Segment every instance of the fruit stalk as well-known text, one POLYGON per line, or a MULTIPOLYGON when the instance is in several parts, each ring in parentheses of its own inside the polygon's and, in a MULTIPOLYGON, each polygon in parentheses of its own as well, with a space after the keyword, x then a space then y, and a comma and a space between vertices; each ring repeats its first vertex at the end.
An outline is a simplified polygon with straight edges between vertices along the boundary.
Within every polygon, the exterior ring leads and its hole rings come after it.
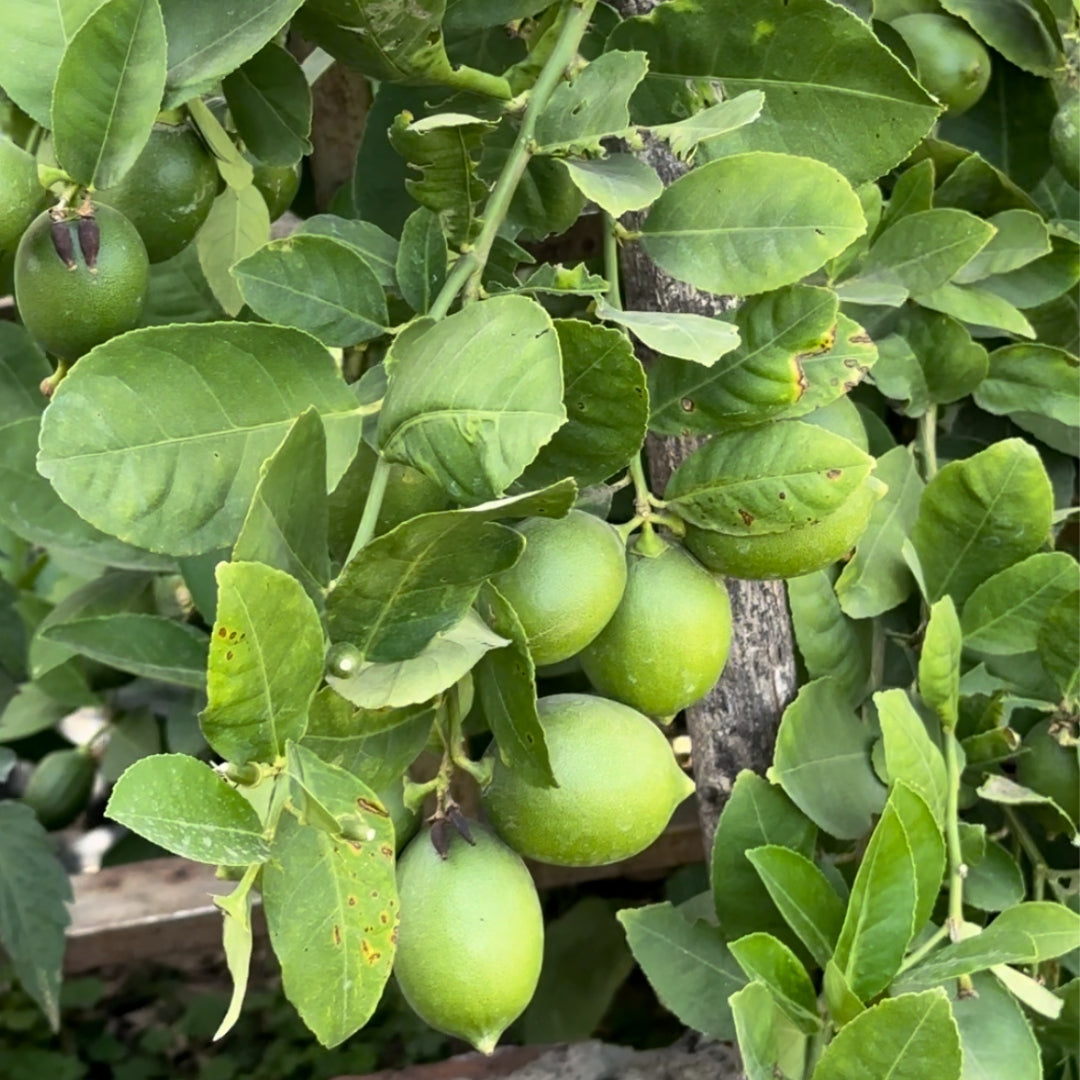
POLYGON ((359 525, 345 563, 347 566, 356 555, 372 538, 390 474, 390 463, 380 455, 377 460, 359 525))
POLYGON ((931 404, 919 421, 917 438, 920 458, 922 462, 924 479, 928 482, 936 476, 938 469, 936 446, 937 404, 931 404))

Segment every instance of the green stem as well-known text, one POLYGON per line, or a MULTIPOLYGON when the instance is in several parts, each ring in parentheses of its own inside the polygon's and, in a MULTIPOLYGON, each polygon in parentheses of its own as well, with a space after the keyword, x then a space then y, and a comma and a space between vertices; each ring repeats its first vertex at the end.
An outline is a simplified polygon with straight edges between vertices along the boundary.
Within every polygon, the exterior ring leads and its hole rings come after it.
POLYGON ((963 862, 962 850, 959 831, 959 804, 960 770, 955 737, 951 731, 944 731, 944 738, 948 785, 946 815, 946 835, 949 864, 949 897, 947 927, 951 940, 957 941, 963 921, 963 882, 966 875, 966 867, 963 862))
POLYGON ((936 440, 938 412, 936 404, 930 404, 918 424, 918 444, 923 466, 924 479, 929 482, 936 476, 938 469, 936 446, 936 440))
POLYGON ((346 566, 372 538, 388 481, 391 464, 381 455, 377 459, 361 518, 354 540, 345 563, 346 566))
POLYGON ((620 282, 620 269, 618 243, 616 231, 616 223, 610 215, 606 213, 603 215, 604 239, 604 246, 603 250, 605 275, 608 285, 607 302, 613 308, 622 310, 620 282))
POLYGON ((460 713, 460 700, 458 687, 455 685, 450 691, 447 701, 448 722, 447 727, 447 748, 452 765, 470 774, 483 789, 491 781, 491 765, 487 762, 474 762, 468 756, 464 747, 464 736, 462 730, 462 717, 460 713))
POLYGON ((635 508, 638 515, 648 518, 651 514, 651 494, 645 474, 641 453, 632 458, 629 466, 630 474, 635 490, 635 508))
MULTIPOLYGON (((1034 900, 1042 900, 1045 890, 1045 886, 1048 882, 1059 902, 1065 902, 1069 892, 1061 888, 1059 879, 1064 875, 1060 872, 1053 871, 1045 861, 1036 843, 1013 809, 1003 806, 1004 815, 1008 823, 1010 831, 1017 841, 1032 865, 1033 887, 1034 900)), ((1072 872, 1067 872, 1068 876, 1072 877, 1072 872)))
POLYGON ((460 90, 477 93, 501 100, 509 100, 513 95, 509 84, 505 78, 463 65, 453 71, 452 77, 448 80, 448 84, 460 90))
POLYGON ((905 958, 898 969, 897 974, 902 973, 920 962, 935 948, 949 936, 949 927, 946 923, 924 944, 905 958))

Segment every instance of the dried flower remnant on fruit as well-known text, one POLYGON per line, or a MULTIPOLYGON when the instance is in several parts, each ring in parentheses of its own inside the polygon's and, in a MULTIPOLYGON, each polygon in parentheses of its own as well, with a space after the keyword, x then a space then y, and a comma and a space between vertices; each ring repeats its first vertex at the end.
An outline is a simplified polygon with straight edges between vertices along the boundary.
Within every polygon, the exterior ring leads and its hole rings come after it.
POLYGON ((53 247, 57 255, 65 265, 69 271, 77 270, 77 264, 74 255, 74 246, 70 226, 64 218, 53 217, 50 232, 53 247))
POLYGON ((96 273, 98 256, 100 249, 100 230, 95 217, 91 214, 80 214, 78 221, 77 230, 80 249, 87 267, 91 272, 96 273))

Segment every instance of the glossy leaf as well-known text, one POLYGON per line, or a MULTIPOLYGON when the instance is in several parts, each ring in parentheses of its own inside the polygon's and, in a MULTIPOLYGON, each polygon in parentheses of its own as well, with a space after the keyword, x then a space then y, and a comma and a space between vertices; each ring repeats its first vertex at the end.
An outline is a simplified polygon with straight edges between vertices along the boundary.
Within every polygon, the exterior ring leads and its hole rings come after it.
POLYGON ((448 259, 447 245, 439 217, 434 212, 421 207, 408 218, 403 228, 401 242, 396 259, 395 276, 403 297, 417 314, 426 314, 445 282, 448 259))
POLYGON ((230 270, 235 264, 257 251, 269 239, 270 221, 267 206, 261 194, 252 184, 241 188, 227 187, 216 199, 195 241, 202 270, 216 300, 227 314, 235 317, 244 305, 244 298, 230 270))
POLYGON ((792 800, 822 829, 841 839, 859 839, 870 831, 872 815, 879 813, 885 801, 885 791, 872 770, 870 759, 873 732, 854 715, 844 688, 836 679, 825 677, 806 684, 783 714, 777 738, 774 761, 767 774, 770 780, 781 785, 792 800))
POLYGON ((736 1035, 727 999, 747 982, 717 928, 701 921, 691 923, 668 902, 619 911, 618 916, 626 931, 631 950, 661 1002, 685 1024, 713 1038, 730 1040, 736 1035))
POLYGON ((183 753, 147 756, 131 766, 114 787, 105 812, 109 817, 170 852, 195 861, 212 864, 241 865, 264 862, 269 854, 259 819, 251 804, 208 765, 183 753))
POLYGON ((468 307, 434 324, 424 321, 396 337, 386 362, 390 385, 379 417, 378 438, 381 450, 390 460, 414 466, 462 501, 480 501, 500 495, 517 478, 566 419, 560 349, 552 320, 536 302, 517 296, 499 296, 468 307))
POLYGON ((1080 684, 1080 606, 1080 596, 1076 591, 1060 600, 1049 609, 1038 633, 1037 652, 1043 667, 1053 680, 1067 703, 1076 704, 1080 684))
POLYGON ((223 757, 233 762, 272 761, 284 753, 286 741, 300 739, 305 729, 308 706, 322 678, 325 650, 322 626, 313 603, 295 577, 261 563, 219 563, 216 572, 218 587, 217 616, 212 633, 207 682, 207 706, 199 718, 206 741, 223 757))
POLYGON ((1020 337, 1033 338, 1037 335, 1029 320, 1017 309, 997 295, 978 285, 963 286, 947 283, 931 291, 913 294, 912 299, 925 308, 949 315, 971 326, 1003 330, 1020 337))
POLYGON ((806 1037, 786 1014, 763 983, 755 980, 733 995, 729 1002, 735 1026, 743 1073, 747 1080, 770 1080, 778 1076, 799 1076, 804 1068, 806 1052, 806 1037))
POLYGON ((813 853, 817 832, 816 826, 800 812, 781 790, 747 769, 737 775, 731 794, 722 811, 715 834, 711 860, 712 893, 722 929, 729 940, 757 931, 769 933, 790 945, 797 941, 745 853, 750 849, 770 845, 787 848, 809 858, 813 853))
POLYGON ((926 310, 918 306, 905 308, 896 324, 895 330, 909 345, 917 367, 910 374, 917 384, 912 389, 902 388, 899 393, 893 385, 883 383, 880 378, 881 368, 875 365, 872 377, 886 396, 910 400, 912 404, 903 411, 910 416, 921 416, 925 410, 924 404, 948 404, 959 400, 977 390, 988 371, 987 349, 973 340, 967 329, 951 316, 926 310))
POLYGON ((874 693, 874 703, 877 709, 883 740, 886 770, 889 782, 902 781, 920 794, 926 802, 939 826, 944 826, 948 784, 945 762, 942 752, 930 736, 922 719, 916 711, 905 690, 896 688, 874 693))
POLYGON ((1036 449, 1017 438, 1000 441, 967 459, 946 464, 926 488, 911 536, 925 575, 930 601, 950 594, 956 604, 963 604, 976 586, 1003 569, 1035 552, 1049 533, 1052 504, 1051 486, 1036 449))
POLYGON ((580 488, 601 482, 623 468, 638 451, 645 438, 648 408, 644 371, 625 335, 615 330, 579 320, 555 319, 562 361, 564 386, 563 401, 568 418, 524 472, 519 483, 533 489, 572 475, 580 488))
POLYGON ((785 422, 729 433, 710 440, 682 463, 671 477, 664 497, 680 516, 698 526, 733 535, 758 535, 781 532, 817 521, 842 506, 870 473, 873 460, 851 442, 820 427, 795 421, 785 422))
POLYGON ((1076 242, 1059 236, 1051 236, 1052 253, 1005 274, 994 275, 981 281, 983 288, 993 292, 1023 311, 1058 299, 1080 280, 1080 261, 1076 242))
POLYGON ((814 1071, 815 1080, 860 1080, 867 1076, 889 1076, 890 1080, 924 1080, 932 1075, 936 1080, 961 1080, 962 1052, 958 1029, 943 990, 931 990, 921 994, 906 994, 884 1000, 862 1013, 843 1028, 825 1049, 814 1071))
POLYGON ((951 998, 951 1009, 959 1030, 964 1059, 963 1080, 1042 1080, 1044 1075, 1040 1058, 1039 1045, 1023 1012, 1015 998, 991 975, 978 973, 972 977, 975 993, 959 997, 954 987, 947 987, 951 998))
POLYGON ((268 165, 283 166, 293 165, 311 151, 312 96, 301 66, 289 51, 272 42, 223 79, 223 90, 238 133, 246 146, 259 161, 268 165))
POLYGON ((1021 412, 1033 412, 1067 425, 1076 426, 1078 417, 1077 403, 1080 399, 1080 367, 1076 358, 1064 350, 1041 344, 1016 344, 1003 347, 990 354, 988 375, 974 391, 975 402, 982 408, 997 415, 1009 415, 1021 412))
POLYGON ((998 912, 1023 901, 1026 889, 1023 873, 1014 858, 999 843, 991 841, 986 845, 984 857, 969 867, 964 883, 964 902, 983 911, 998 912))
POLYGON ((228 1008, 214 1036, 214 1040, 220 1039, 234 1027, 239 1018, 247 989, 253 945, 253 934, 251 914, 254 899, 250 891, 253 878, 245 876, 232 894, 212 897, 214 904, 222 911, 223 919, 222 939, 226 962, 234 986, 228 1008))
POLYGON ((623 326, 650 349, 667 356, 690 361, 705 367, 711 367, 720 357, 736 348, 739 343, 738 331, 732 324, 723 320, 689 313, 671 312, 628 311, 612 307, 603 298, 597 303, 597 318, 623 326))
POLYGON ((651 127, 652 134, 667 141, 674 155, 681 160, 692 159, 699 144, 711 139, 720 137, 758 119, 765 102, 765 95, 759 90, 750 90, 739 94, 731 99, 719 102, 681 120, 666 124, 658 124, 651 127))
POLYGON ((38 467, 68 504, 101 529, 128 541, 177 554, 194 554, 230 544, 238 534, 257 483, 260 464, 275 450, 300 412, 314 405, 324 420, 327 437, 327 484, 334 485, 355 453, 360 425, 355 399, 340 378, 331 356, 311 338, 294 330, 249 323, 211 323, 146 329, 115 338, 81 359, 54 396, 43 422, 38 467), (101 414, 110 418, 107 426, 96 422, 101 414))
POLYGON ((56 75, 51 116, 55 156, 75 181, 101 189, 117 184, 139 156, 149 137, 160 105, 165 83, 165 32, 158 0, 107 0, 92 13, 67 44, 56 75))
POLYGON ((998 274, 1007 274, 1051 252, 1050 234, 1042 217, 1028 210, 1014 209, 1000 212, 987 220, 997 231, 988 244, 952 278, 959 284, 968 284, 998 274))
POLYGON ((888 485, 888 492, 873 507, 867 529, 857 543, 854 556, 844 567, 834 587, 841 607, 848 616, 858 619, 876 616, 897 606, 909 596, 914 587, 914 581, 901 553, 901 547, 915 522, 924 485, 907 447, 896 447, 879 457, 873 474, 888 485))
POLYGON ((890 803, 904 829, 905 837, 912 852, 916 882, 916 903, 913 923, 914 931, 917 935, 928 925, 935 910, 946 869, 946 842, 942 830, 927 800, 913 787, 901 780, 893 782, 890 793, 890 803))
POLYGON ((40 416, 46 403, 39 391, 40 381, 51 372, 51 366, 46 359, 44 353, 24 327, 16 323, 5 321, 0 323, 0 426, 19 420, 40 416))
POLYGON ((1048 26, 1037 4, 1025 0, 942 0, 944 9, 968 22, 979 36, 1014 64, 1036 74, 1049 77, 1054 74, 1061 61, 1061 43, 1054 27, 1048 26))
POLYGON ((827 0, 771 1, 750 6, 735 0, 682 0, 658 7, 647 16, 625 20, 610 37, 610 47, 648 51, 651 70, 633 102, 638 122, 659 123, 687 116, 716 99, 709 89, 710 80, 720 80, 728 97, 756 88, 766 92, 767 108, 760 120, 705 145, 710 153, 736 154, 748 150, 768 150, 819 158, 841 171, 853 182, 876 178, 903 160, 934 122, 938 108, 862 20, 827 0))
POLYGON ((748 850, 745 855, 753 865, 778 909, 820 967, 824 967, 833 953, 844 918, 844 904, 817 865, 804 855, 784 847, 769 845, 748 850))
POLYGON ((653 168, 646 162, 630 154, 612 154, 601 158, 591 159, 568 159, 563 163, 571 180, 581 193, 613 217, 618 217, 630 211, 643 209, 651 205, 663 193, 663 183, 653 168))
POLYGON ((857 197, 841 174, 817 160, 773 153, 756 152, 726 157, 693 170, 669 186, 650 211, 643 228, 643 245, 648 255, 667 273, 706 292, 747 294, 760 293, 799 281, 848 246, 867 227, 857 197))
POLYGON ((276 451, 263 463, 252 500, 232 553, 232 561, 259 562, 290 574, 300 582, 316 604, 322 604, 322 589, 330 579, 330 569, 327 543, 328 505, 326 489, 326 438, 321 420, 313 408, 299 416, 276 451))
POLYGON ((958 720, 960 668, 962 637, 959 620, 951 597, 946 595, 932 605, 924 636, 918 669, 918 685, 921 698, 936 714, 948 732, 954 729, 958 720))
POLYGON ((803 965, 791 950, 782 942, 768 933, 756 932, 730 942, 730 951, 749 978, 763 984, 789 1019, 803 1032, 811 1034, 819 1029, 817 1000, 813 985, 803 965))
POLYGON ((303 235, 329 236, 355 249, 374 272, 380 284, 387 289, 396 287, 396 276, 395 269, 400 245, 397 240, 369 221, 353 220, 330 214, 319 214, 305 219, 296 229, 296 233, 303 235))

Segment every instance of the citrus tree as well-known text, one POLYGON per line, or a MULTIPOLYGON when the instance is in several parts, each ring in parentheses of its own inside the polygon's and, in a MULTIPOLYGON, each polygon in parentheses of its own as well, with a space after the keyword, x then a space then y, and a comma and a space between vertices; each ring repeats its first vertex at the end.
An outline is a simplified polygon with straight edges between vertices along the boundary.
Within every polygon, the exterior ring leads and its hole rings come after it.
POLYGON ((534 994, 543 956, 544 919, 522 856, 572 867, 615 863, 648 847, 692 788, 663 731, 721 678, 734 628, 724 579, 785 579, 804 683, 780 722, 771 769, 737 778, 711 844, 712 891, 688 903, 623 911, 627 940, 661 999, 693 1028, 738 1041, 749 1077, 765 1078, 1076 1076, 1079 572, 1074 517, 1078 423, 1076 6, 1068 0, 682 0, 611 7, 593 0, 244 0, 28 0, 0 8, 1 240, 18 319, 0 324, 1 768, 35 761, 21 798, 0 802, 0 938, 25 985, 55 1022, 68 889, 45 832, 73 822, 100 775, 112 788, 106 814, 164 850, 218 867, 234 891, 217 898, 235 993, 218 1035, 235 1023, 245 992, 258 894, 289 998, 318 1040, 337 1046, 368 1021, 391 974, 427 1022, 489 1051, 534 994), (271 239, 312 143, 312 85, 334 60, 359 70, 375 88, 353 175, 327 208, 271 239), (597 224, 603 254, 591 263, 541 258, 581 218, 597 224), (105 719, 88 742, 67 747, 45 735, 84 705, 105 719), (470 821, 454 798, 456 776, 480 785, 485 821, 470 821), (641 454, 647 439, 679 464, 652 490, 641 454), (434 775, 410 771, 426 747, 436 753, 434 775))

